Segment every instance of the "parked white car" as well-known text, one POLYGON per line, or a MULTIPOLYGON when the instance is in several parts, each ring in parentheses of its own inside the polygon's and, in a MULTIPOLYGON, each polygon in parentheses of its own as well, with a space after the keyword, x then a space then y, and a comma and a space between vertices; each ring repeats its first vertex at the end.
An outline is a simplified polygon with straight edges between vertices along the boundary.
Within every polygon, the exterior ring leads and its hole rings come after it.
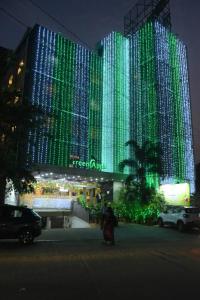
POLYGON ((166 224, 166 225, 170 225, 177 226, 178 230, 181 232, 185 230, 187 228, 200 227, 200 210, 198 207, 194 207, 174 206, 167 206, 166 210, 159 215, 158 220, 158 224, 161 228, 162 227, 166 224))

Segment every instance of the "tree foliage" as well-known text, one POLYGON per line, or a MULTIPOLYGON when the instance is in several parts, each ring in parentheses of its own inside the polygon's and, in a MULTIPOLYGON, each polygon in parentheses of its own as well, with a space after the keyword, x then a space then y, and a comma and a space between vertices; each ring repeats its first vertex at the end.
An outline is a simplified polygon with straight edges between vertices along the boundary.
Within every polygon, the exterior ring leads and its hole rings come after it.
POLYGON ((127 165, 130 168, 131 172, 126 178, 127 198, 132 199, 130 198, 140 199, 144 202, 149 201, 151 194, 155 191, 154 187, 149 186, 147 178, 150 176, 162 176, 162 165, 161 160, 162 152, 159 144, 155 144, 150 141, 146 141, 142 146, 139 146, 134 140, 130 140, 124 145, 132 147, 132 152, 133 158, 125 159, 119 163, 119 168, 122 172, 127 165))
POLYGON ((127 197, 126 190, 122 190, 121 192, 121 196, 120 201, 118 201, 114 202, 114 208, 116 215, 120 218, 118 219, 124 221, 128 222, 132 222, 142 224, 147 224, 151 225, 156 223, 159 213, 163 210, 165 206, 165 202, 163 196, 155 191, 151 193, 150 197, 148 202, 145 203, 140 201, 140 199, 135 199, 135 201, 131 201, 127 200, 127 197))
POLYGON ((41 128, 45 126, 47 116, 44 113, 41 108, 33 105, 27 101, 22 101, 22 96, 20 91, 7 89, 0 92, 0 202, 3 203, 5 194, 6 182, 10 180, 13 181, 14 189, 20 193, 32 191, 33 187, 32 183, 34 183, 35 179, 31 173, 31 167, 28 163, 26 155, 26 149, 28 133, 33 130, 39 127, 41 128))

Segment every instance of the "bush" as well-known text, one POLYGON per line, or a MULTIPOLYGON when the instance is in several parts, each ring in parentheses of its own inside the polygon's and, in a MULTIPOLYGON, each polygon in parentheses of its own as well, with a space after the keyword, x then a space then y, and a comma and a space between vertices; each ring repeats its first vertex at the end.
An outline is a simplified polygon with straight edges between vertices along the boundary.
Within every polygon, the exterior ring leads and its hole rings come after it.
MULTIPOLYGON (((165 203, 163 196, 155 191, 152 191, 149 199, 147 203, 143 203, 139 197, 130 201, 130 197, 127 201, 127 190, 123 188, 120 192, 120 200, 112 202, 112 207, 116 216, 119 221, 132 222, 140 224, 145 224, 152 225, 156 223, 159 213, 164 209, 165 203)), ((101 216, 101 204, 87 204, 85 199, 82 197, 80 197, 79 202, 82 206, 88 210, 90 214, 92 219, 94 219, 98 222, 101 216)))
POLYGON ((154 191, 151 195, 151 197, 148 202, 149 203, 144 203, 139 199, 134 200, 134 199, 131 201, 127 201, 125 196, 126 192, 127 191, 123 191, 121 194, 121 200, 114 203, 114 209, 115 213, 119 218, 119 220, 123 220, 129 222, 133 222, 141 224, 155 224, 155 223, 160 212, 164 208, 165 202, 162 195, 159 194, 154 191))

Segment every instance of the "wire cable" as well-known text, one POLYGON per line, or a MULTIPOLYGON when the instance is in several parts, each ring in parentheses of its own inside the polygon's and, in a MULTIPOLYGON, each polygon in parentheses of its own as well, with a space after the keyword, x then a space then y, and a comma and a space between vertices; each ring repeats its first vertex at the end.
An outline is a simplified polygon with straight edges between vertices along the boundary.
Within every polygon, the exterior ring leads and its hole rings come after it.
POLYGON ((29 26, 23 22, 21 21, 16 17, 9 12, 5 9, 1 7, 0 6, 0 11, 2 11, 11 18, 15 20, 17 22, 24 27, 29 28, 29 26))
POLYGON ((75 37, 76 39, 77 40, 87 47, 87 48, 91 49, 91 47, 85 42, 76 34, 71 30, 69 29, 62 23, 53 16, 50 14, 44 9, 39 5, 33 1, 32 0, 28 0, 31 4, 37 8, 45 14, 55 22, 69 33, 75 37))

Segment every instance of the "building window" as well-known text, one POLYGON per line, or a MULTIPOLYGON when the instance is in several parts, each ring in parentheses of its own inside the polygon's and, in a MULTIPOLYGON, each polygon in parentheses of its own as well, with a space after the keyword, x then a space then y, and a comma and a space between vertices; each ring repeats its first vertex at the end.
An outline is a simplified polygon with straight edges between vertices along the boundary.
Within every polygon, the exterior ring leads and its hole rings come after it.
POLYGON ((19 63, 19 65, 17 71, 18 76, 22 71, 23 65, 24 67, 24 62, 22 59, 19 63))
POLYGON ((13 83, 13 75, 10 75, 8 82, 8 86, 11 86, 13 83))
POLYGON ((18 76, 21 72, 23 70, 19 67, 17 71, 18 76))
POLYGON ((24 60, 20 61, 19 66, 22 67, 24 66, 24 62, 23 61, 24 60))
POLYGON ((5 134, 2 134, 1 137, 1 142, 4 143, 5 141, 5 136, 6 138, 5 134))
POLYGON ((19 96, 16 96, 14 100, 14 104, 18 103, 19 101, 19 96))

